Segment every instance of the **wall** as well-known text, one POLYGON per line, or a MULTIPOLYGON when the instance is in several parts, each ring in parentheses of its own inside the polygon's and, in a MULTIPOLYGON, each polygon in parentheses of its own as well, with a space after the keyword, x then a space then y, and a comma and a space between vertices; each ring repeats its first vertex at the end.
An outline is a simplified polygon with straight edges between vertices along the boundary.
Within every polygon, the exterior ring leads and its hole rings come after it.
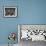
MULTIPOLYGON (((0 44, 7 44, 9 42, 8 38, 8 34, 11 32, 16 32, 16 36, 18 31, 17 30, 17 18, 4 18, 3 14, 3 10, 5 6, 16 6, 17 8, 17 1, 19 0, 0 0, 0 44)), ((17 41, 18 43, 17 38, 15 42, 17 43, 17 41)))
MULTIPOLYGON (((17 27, 18 24, 46 24, 46 0, 0 0, 0 45, 1 43, 4 44, 6 43, 7 45, 8 41, 7 37, 9 33, 10 32, 12 32, 10 31, 18 33, 16 32, 18 32, 17 27), (3 7, 6 6, 12 6, 12 5, 17 7, 18 9, 18 16, 15 18, 4 18, 3 15, 3 7)), ((17 40, 16 41, 17 43, 17 40)))

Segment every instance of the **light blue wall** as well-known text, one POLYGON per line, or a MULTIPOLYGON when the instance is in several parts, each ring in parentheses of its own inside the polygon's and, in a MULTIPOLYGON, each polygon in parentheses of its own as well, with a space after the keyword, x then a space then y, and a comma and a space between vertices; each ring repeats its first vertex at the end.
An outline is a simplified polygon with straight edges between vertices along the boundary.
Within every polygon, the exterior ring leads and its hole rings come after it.
MULTIPOLYGON (((18 32, 17 27, 18 24, 46 24, 46 0, 0 0, 0 43, 8 43, 8 41, 7 37, 10 31, 11 32, 16 32, 17 33, 18 32), (15 18, 4 18, 3 15, 3 7, 5 6, 16 6, 18 9, 18 16, 15 18)), ((17 43, 17 40, 16 41, 17 43)))
MULTIPOLYGON (((17 30, 17 20, 19 19, 15 18, 4 18, 3 16, 3 12, 4 6, 14 6, 19 7, 17 6, 18 4, 17 5, 18 0, 0 0, 0 45, 2 43, 6 44, 4 43, 8 43, 8 34, 11 32, 16 32, 16 36, 18 31, 17 30)), ((15 42, 17 43, 17 38, 15 42)))

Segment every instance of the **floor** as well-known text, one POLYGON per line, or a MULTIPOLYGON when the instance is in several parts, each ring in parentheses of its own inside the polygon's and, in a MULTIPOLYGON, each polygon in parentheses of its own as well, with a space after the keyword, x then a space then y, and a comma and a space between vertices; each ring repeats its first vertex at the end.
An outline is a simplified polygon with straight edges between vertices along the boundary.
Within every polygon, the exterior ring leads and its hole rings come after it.
MULTIPOLYGON (((0 46, 8 46, 8 44, 0 44, 0 46)), ((18 44, 14 44, 16 45, 9 45, 12 46, 18 46, 18 44)))
MULTIPOLYGON (((16 44, 13 46, 46 46, 46 42, 44 41, 34 41, 32 42, 31 40, 25 41, 27 40, 21 40, 19 44, 20 45, 16 44)), ((8 46, 8 44, 0 44, 0 46, 8 46)), ((11 45, 10 44, 10 46, 11 46, 11 45)))
POLYGON ((25 41, 27 40, 21 40, 20 42, 20 46, 46 46, 46 42, 44 41, 34 41, 32 42, 31 40, 25 41))

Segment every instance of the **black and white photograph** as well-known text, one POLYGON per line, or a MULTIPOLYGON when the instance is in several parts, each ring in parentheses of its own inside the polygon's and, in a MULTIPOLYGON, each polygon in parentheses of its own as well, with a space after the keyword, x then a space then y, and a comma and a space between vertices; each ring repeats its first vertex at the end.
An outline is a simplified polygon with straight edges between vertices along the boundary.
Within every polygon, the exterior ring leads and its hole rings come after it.
POLYGON ((38 44, 39 45, 43 45, 44 41, 46 44, 46 25, 37 25, 31 24, 33 25, 29 24, 19 24, 18 27, 18 40, 20 44, 20 46, 32 46, 33 44, 33 46, 38 44))
POLYGON ((17 8, 15 7, 4 7, 4 17, 16 17, 17 15, 17 8))

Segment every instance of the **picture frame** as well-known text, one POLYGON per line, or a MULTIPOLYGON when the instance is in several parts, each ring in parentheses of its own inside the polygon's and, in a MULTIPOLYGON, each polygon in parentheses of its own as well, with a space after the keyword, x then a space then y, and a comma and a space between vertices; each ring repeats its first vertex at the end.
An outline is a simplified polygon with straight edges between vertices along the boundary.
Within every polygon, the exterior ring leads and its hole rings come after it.
POLYGON ((13 6, 5 6, 4 9, 4 17, 16 17, 17 15, 17 7, 13 6))
MULTIPOLYGON (((25 39, 25 40, 31 40, 31 41, 46 41, 46 24, 18 24, 18 42, 21 42, 21 40, 24 40, 25 39), (22 33, 23 31, 27 31, 28 30, 28 33, 27 33, 28 34, 28 37, 25 39, 25 37, 24 37, 25 35, 22 35, 22 33), (22 38, 22 39, 21 38, 22 38)), ((23 33, 23 34, 25 34, 23 33)), ((26 35, 27 36, 27 35, 26 35)))

